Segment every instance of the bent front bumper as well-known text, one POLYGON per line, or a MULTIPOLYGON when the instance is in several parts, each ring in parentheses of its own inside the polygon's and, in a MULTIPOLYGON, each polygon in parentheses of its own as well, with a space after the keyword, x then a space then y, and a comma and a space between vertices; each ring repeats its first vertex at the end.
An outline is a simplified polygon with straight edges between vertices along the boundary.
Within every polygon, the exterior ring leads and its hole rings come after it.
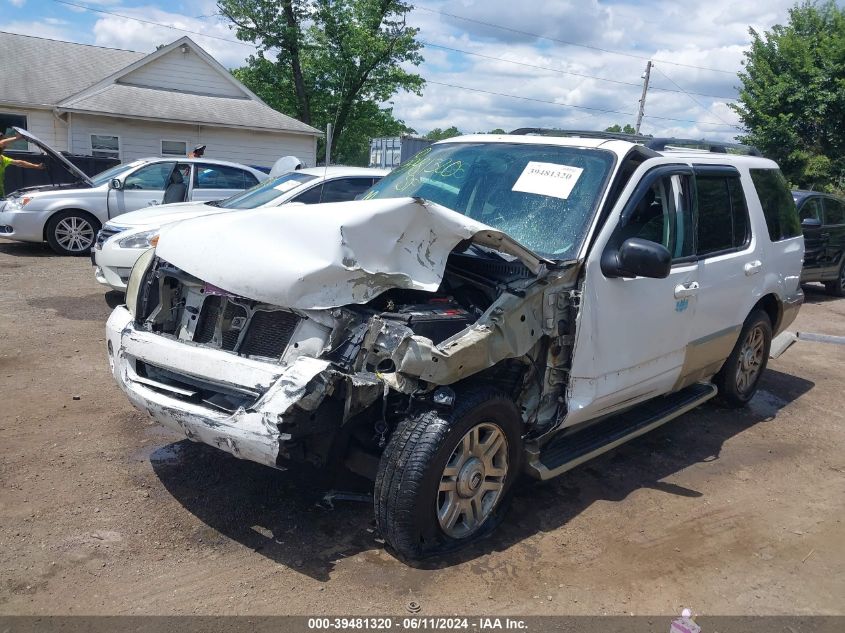
POLYGON ((278 459, 282 443, 291 440, 291 435, 280 432, 278 424, 293 407, 314 394, 309 382, 329 367, 328 362, 301 356, 287 366, 243 358, 228 352, 213 349, 136 329, 133 317, 122 305, 114 310, 107 323, 109 360, 113 375, 134 406, 147 413, 158 422, 192 440, 214 446, 237 457, 279 468, 278 459), (152 366, 171 374, 218 385, 224 390, 259 394, 256 401, 231 413, 202 402, 192 401, 189 390, 141 375, 138 368, 152 366))

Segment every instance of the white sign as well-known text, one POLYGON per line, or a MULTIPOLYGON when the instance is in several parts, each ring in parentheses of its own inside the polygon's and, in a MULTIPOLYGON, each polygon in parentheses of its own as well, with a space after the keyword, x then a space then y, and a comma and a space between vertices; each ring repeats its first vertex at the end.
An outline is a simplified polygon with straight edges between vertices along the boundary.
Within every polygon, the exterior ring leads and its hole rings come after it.
POLYGON ((288 180, 280 183, 274 187, 274 189, 283 193, 287 192, 301 184, 301 181, 297 180, 288 180))
POLYGON ((512 187, 512 191, 544 195, 564 199, 568 198, 583 171, 582 168, 551 163, 530 161, 525 168, 520 176, 512 187))

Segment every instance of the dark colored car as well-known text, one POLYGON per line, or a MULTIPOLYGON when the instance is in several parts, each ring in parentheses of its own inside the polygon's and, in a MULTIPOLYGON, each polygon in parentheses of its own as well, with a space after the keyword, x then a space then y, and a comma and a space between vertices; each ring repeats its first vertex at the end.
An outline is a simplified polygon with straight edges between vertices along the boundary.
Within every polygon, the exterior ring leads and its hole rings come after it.
POLYGON ((845 296, 845 201, 832 195, 811 191, 796 190, 793 194, 798 210, 805 242, 805 256, 801 278, 801 282, 823 282, 828 293, 835 296, 845 296))

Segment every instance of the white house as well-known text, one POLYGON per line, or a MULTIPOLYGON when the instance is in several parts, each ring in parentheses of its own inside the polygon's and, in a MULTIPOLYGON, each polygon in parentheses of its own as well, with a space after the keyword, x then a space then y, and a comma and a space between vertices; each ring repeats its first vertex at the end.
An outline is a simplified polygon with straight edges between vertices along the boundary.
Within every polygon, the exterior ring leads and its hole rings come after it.
POLYGON ((206 145, 206 157, 270 167, 280 156, 295 155, 310 167, 316 164, 316 144, 320 131, 270 108, 192 40, 186 36, 149 54, 65 42, 0 32, 0 134, 13 125, 25 128, 56 149, 82 155, 112 156, 124 162, 147 156, 183 156, 198 143, 206 145))

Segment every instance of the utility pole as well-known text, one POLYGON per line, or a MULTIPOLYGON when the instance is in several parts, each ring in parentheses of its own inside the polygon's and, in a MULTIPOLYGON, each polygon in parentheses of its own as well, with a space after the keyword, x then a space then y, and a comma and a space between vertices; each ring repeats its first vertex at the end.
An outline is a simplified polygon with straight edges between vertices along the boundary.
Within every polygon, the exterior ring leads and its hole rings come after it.
POLYGON ((641 122, 644 115, 644 110, 648 87, 649 87, 650 73, 652 66, 652 61, 650 60, 646 63, 646 68, 643 77, 643 86, 641 98, 639 101, 639 108, 636 122, 635 131, 636 135, 640 133, 641 122))

